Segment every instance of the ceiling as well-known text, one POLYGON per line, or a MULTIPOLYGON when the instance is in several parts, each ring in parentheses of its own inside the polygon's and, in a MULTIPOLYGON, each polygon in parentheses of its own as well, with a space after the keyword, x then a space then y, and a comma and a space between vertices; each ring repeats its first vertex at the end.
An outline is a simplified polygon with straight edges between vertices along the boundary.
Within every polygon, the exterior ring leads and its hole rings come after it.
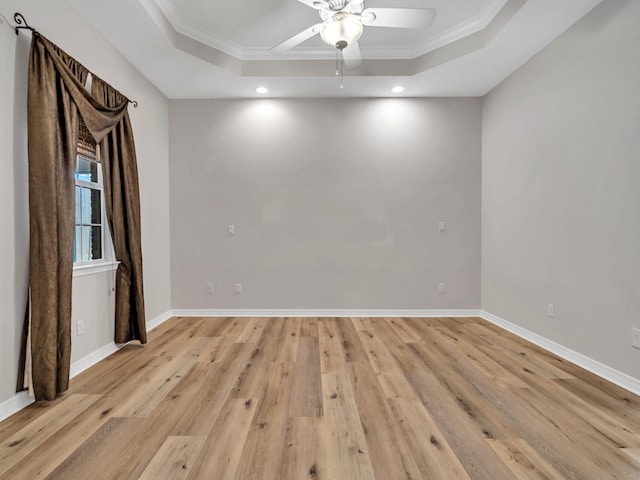
POLYGON ((336 50, 326 45, 316 36, 281 55, 271 54, 269 49, 305 29, 321 21, 317 11, 297 0, 134 0, 67 0, 69 4, 169 98, 204 98, 303 97, 482 96, 603 0, 365 0, 365 7, 436 8, 436 17, 432 27, 416 30, 366 26, 359 43, 364 65, 352 71, 344 70, 343 89, 335 74, 336 50), (401 94, 392 94, 389 90, 398 84, 406 88, 401 94), (255 92, 257 86, 267 87, 269 92, 261 95, 255 92))

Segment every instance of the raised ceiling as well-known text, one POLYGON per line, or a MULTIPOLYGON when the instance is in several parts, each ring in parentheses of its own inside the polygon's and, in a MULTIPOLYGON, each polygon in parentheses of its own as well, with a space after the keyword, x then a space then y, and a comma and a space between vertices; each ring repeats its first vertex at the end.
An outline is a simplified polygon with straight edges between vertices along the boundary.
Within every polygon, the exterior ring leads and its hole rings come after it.
POLYGON ((433 26, 420 30, 367 27, 359 42, 364 62, 360 68, 345 72, 344 89, 335 75, 335 49, 326 45, 316 36, 281 55, 273 55, 269 49, 306 28, 320 22, 318 12, 297 0, 112 0, 67 0, 73 7, 169 98, 242 98, 259 96, 254 91, 257 86, 267 86, 272 97, 373 97, 390 96, 391 86, 405 86, 402 96, 482 96, 603 0, 365 0, 366 7, 435 8, 437 12, 433 26))

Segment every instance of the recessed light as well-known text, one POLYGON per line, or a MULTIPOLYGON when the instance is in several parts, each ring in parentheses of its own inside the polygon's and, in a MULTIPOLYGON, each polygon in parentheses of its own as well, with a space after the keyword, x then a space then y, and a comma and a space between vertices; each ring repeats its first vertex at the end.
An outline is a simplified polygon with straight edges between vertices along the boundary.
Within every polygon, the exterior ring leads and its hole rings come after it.
POLYGON ((268 88, 262 86, 255 88, 255 92, 259 94, 265 94, 269 92, 268 88))
POLYGON ((405 88, 402 86, 396 86, 391 89, 392 94, 393 93, 400 93, 404 92, 405 88))

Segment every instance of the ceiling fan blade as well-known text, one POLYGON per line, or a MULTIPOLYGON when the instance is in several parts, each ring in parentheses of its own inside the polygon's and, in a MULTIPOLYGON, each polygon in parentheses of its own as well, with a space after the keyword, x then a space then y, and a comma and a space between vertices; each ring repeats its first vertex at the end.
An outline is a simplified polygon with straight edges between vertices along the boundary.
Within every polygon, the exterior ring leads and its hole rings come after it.
POLYGON ((352 43, 342 50, 342 53, 345 66, 348 70, 352 70, 357 68, 362 65, 362 59, 360 49, 357 41, 352 43))
POLYGON ((269 52, 275 54, 279 54, 284 52, 292 48, 319 33, 322 24, 319 23, 299 33, 288 39, 276 46, 270 49, 269 52))
POLYGON ((360 16, 363 24, 374 27, 414 28, 425 28, 430 26, 434 21, 436 14, 435 9, 384 8, 368 8, 364 10, 360 16))

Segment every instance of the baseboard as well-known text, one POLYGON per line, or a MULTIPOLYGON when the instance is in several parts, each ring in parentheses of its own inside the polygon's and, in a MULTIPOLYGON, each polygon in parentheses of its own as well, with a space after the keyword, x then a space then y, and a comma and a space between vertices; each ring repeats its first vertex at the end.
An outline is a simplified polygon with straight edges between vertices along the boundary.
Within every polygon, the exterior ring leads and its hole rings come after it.
POLYGON ((640 396, 640 380, 618 371, 608 366, 503 319, 486 311, 469 309, 465 310, 387 310, 309 309, 177 309, 171 311, 171 316, 178 317, 426 317, 480 317, 589 371, 635 394, 640 396))
POLYGON ((73 378, 97 363, 119 350, 121 346, 113 343, 106 345, 84 357, 72 363, 70 367, 70 378, 73 378))
MULTIPOLYGON (((112 342, 86 356, 72 363, 70 367, 70 378, 72 378, 119 350, 122 346, 112 342)), ((34 402, 34 398, 28 396, 28 392, 20 392, 0 404, 0 422, 34 402)), ((173 317, 173 313, 169 310, 147 322, 147 331, 153 330, 167 320, 173 317)))
POLYGON ((558 356, 575 364, 596 375, 637 395, 640 395, 640 380, 618 371, 608 366, 577 352, 517 325, 503 319, 486 311, 481 311, 480 317, 526 340, 558 356))
MULTIPOLYGON (((72 378, 119 350, 124 345, 118 345, 112 342, 110 344, 106 345, 77 361, 72 363, 70 367, 70 378, 72 378)), ((147 322, 147 331, 150 331, 157 327, 173 316, 170 310, 169 310, 147 322)))
MULTIPOLYGON (((183 309, 169 310, 147 322, 147 331, 153 330, 172 317, 194 317, 199 316, 222 317, 386 317, 480 317, 605 379, 635 394, 640 396, 640 380, 623 373, 539 335, 485 311, 469 309, 455 310, 365 310, 343 309, 183 309)), ((120 347, 113 342, 73 363, 70 370, 70 377, 72 378, 117 351, 120 347)), ((0 422, 34 402, 33 398, 28 396, 27 392, 20 392, 0 404, 0 422)))
POLYGON ((16 394, 12 397, 8 399, 0 404, 0 421, 5 419, 16 413, 34 402, 36 400, 32 397, 29 397, 28 392, 24 391, 16 394))
POLYGON ((172 310, 167 310, 167 311, 157 316, 151 320, 147 322, 147 331, 150 331, 156 328, 169 319, 175 316, 172 310))
POLYGON ((171 316, 178 317, 472 317, 480 315, 480 310, 471 309, 465 310, 425 310, 403 309, 366 310, 354 309, 175 309, 171 311, 171 316))

